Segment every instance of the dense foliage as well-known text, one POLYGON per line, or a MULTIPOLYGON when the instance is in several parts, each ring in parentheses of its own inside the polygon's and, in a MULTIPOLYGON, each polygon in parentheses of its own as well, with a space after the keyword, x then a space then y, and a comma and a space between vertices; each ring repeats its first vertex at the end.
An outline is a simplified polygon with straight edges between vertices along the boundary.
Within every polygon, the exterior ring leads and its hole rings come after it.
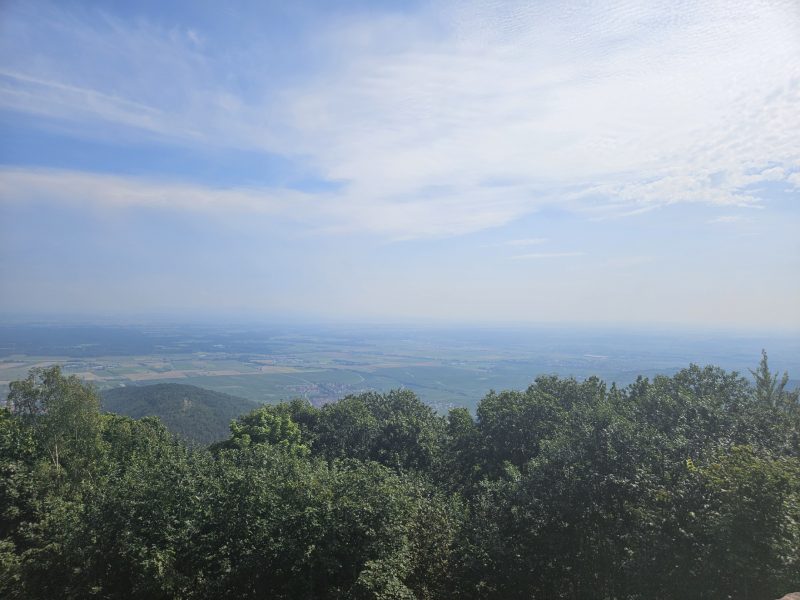
POLYGON ((170 383, 161 383, 142 386, 129 386, 110 389, 102 392, 102 408, 106 411, 138 418, 149 416, 157 416, 170 431, 189 441, 205 444, 221 440, 227 437, 231 420, 253 409, 254 405, 251 401, 238 397, 190 385, 170 383))
POLYGON ((474 417, 462 408, 440 417, 408 390, 352 396, 318 409, 300 400, 258 408, 232 424, 229 438, 208 447, 188 446, 152 417, 140 419, 100 413, 97 393, 56 369, 32 371, 27 379, 12 383, 7 407, 0 412, 0 596, 6 598, 277 598, 368 599, 456 598, 639 599, 774 598, 800 588, 800 409, 797 392, 769 371, 765 356, 752 383, 732 372, 692 366, 671 377, 642 378, 624 390, 599 381, 540 377, 526 391, 491 392, 482 400, 474 417))

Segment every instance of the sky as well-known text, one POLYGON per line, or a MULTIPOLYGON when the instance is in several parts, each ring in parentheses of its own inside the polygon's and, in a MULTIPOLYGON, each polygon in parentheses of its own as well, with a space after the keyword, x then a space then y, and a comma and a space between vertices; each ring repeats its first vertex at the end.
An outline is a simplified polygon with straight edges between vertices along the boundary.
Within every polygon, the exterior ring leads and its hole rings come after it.
POLYGON ((227 315, 358 320, 482 323, 580 323, 800 330, 800 4, 796 0, 596 2, 443 1, 439 2, 53 2, 3 0, 0 4, 0 315, 227 315))

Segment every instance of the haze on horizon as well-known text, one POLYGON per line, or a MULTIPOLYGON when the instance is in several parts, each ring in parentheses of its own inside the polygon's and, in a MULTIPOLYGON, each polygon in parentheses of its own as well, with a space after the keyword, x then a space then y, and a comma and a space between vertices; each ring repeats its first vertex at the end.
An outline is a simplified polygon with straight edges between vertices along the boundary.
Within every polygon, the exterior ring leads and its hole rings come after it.
POLYGON ((800 6, 795 0, 764 2, 588 2, 578 6, 555 2, 311 2, 271 3, 49 2, 11 0, 0 7, 0 313, 295 315, 336 319, 504 322, 640 323, 797 330, 800 326, 800 6))

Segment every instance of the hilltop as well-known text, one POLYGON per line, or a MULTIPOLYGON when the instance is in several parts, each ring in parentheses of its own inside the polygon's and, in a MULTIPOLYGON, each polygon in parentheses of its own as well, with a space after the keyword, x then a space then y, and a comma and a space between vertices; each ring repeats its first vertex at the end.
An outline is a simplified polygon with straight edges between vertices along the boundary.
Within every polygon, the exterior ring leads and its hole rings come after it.
POLYGON ((157 416, 173 432, 188 440, 205 444, 226 438, 229 434, 229 425, 232 420, 250 411, 255 407, 254 403, 243 398, 190 385, 171 383, 162 383, 143 386, 127 386, 112 389, 102 392, 102 404, 105 411, 129 416, 137 419, 146 416, 157 416))

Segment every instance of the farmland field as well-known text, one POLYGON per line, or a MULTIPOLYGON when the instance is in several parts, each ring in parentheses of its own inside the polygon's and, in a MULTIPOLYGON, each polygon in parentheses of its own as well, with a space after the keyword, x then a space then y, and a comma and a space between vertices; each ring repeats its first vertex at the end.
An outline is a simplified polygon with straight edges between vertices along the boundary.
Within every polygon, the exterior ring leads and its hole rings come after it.
POLYGON ((349 326, 231 326, 193 325, 177 326, 133 325, 117 328, 94 325, 8 324, 0 326, 0 391, 5 395, 10 381, 24 377, 30 367, 60 364, 67 374, 75 374, 101 389, 161 382, 174 382, 191 384, 261 402, 274 402, 300 396, 318 405, 357 392, 405 387, 412 390, 441 412, 455 406, 471 407, 491 389, 524 389, 541 373, 584 378, 595 374, 610 383, 628 384, 638 375, 670 374, 692 363, 713 364, 745 373, 758 363, 761 348, 768 349, 772 367, 788 371, 796 378, 800 372, 800 341, 792 335, 755 335, 687 334, 639 331, 582 330, 571 328, 469 330, 349 326))

